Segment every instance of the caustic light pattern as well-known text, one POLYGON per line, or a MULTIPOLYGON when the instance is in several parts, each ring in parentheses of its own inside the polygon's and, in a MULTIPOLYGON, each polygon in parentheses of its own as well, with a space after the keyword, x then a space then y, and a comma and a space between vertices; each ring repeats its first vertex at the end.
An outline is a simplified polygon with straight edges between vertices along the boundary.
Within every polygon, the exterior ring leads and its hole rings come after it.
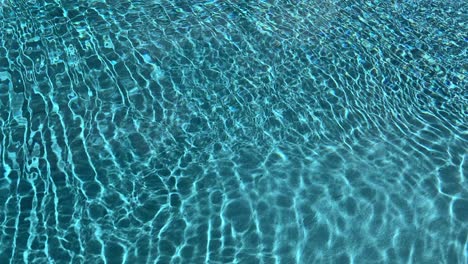
POLYGON ((467 174, 468 166, 468 118, 466 1, 443 0, 385 1, 335 0, 295 1, 138 1, 2 0, 0 12, 0 263, 323 263, 465 263, 467 259, 468 215, 467 174))

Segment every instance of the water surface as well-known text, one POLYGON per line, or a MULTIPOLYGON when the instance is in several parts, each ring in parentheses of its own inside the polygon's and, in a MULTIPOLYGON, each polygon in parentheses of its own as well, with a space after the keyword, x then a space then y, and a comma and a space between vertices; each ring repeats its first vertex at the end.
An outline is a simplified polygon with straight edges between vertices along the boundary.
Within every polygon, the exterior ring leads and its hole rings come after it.
POLYGON ((468 218, 467 173, 468 169, 467 2, 451 0, 389 1, 342 1, 326 0, 304 1, 137 1, 3 0, 0 17, 0 263, 382 263, 467 263, 468 218))

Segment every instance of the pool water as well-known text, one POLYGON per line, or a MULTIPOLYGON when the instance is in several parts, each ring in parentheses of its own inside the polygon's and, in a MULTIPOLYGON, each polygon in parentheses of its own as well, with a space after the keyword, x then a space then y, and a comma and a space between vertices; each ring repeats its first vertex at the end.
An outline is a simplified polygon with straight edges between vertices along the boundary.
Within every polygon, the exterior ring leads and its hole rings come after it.
POLYGON ((250 1, 86 0, 1 0, 0 21, 0 263, 390 263, 466 263, 468 256, 468 109, 467 2, 454 0, 374 1, 345 0, 283 1, 250 1))

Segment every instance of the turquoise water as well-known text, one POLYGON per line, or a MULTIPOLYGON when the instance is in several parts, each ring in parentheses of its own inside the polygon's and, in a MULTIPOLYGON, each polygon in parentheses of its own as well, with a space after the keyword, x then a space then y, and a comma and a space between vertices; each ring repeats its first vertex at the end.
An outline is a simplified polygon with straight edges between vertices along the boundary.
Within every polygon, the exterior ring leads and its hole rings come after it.
POLYGON ((0 263, 359 263, 466 263, 468 254, 468 171, 467 1, 443 0, 388 1, 328 0, 302 1, 139 1, 1 0, 0 17, 0 263))

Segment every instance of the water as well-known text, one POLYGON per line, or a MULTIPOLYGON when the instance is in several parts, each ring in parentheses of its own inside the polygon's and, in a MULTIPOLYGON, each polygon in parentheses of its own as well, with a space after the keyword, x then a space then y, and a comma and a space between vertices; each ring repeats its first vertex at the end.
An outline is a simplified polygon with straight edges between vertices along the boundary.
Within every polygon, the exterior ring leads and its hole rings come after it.
POLYGON ((467 1, 444 0, 396 1, 167 1, 135 1, 3 0, 0 15, 0 263, 415 263, 467 263, 468 212, 467 177, 468 164, 467 1))

